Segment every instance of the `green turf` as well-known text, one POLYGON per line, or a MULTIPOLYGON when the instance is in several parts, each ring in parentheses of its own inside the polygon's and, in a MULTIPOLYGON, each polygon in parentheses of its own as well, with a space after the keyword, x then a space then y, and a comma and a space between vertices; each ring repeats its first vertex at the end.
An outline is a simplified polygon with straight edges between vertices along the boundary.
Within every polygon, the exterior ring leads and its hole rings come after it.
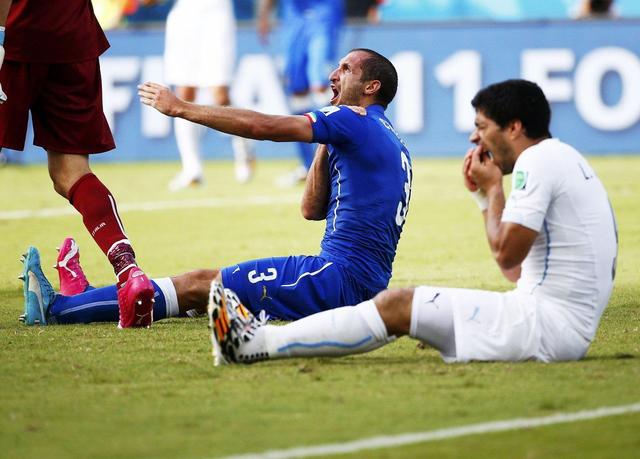
MULTIPOLYGON (((519 417, 532 417, 640 402, 640 268, 639 157, 592 158, 593 165, 605 183, 618 216, 620 249, 616 289, 586 361, 546 365, 538 363, 445 365, 432 350, 417 349, 415 342, 406 338, 370 354, 334 360, 326 359, 279 361, 244 367, 213 368, 205 319, 166 320, 147 330, 117 330, 114 325, 26 327, 16 321, 22 307, 19 254, 30 244, 40 247, 44 265, 54 264, 56 246, 69 234, 80 242, 85 270, 95 286, 112 282, 112 270, 75 215, 14 220, 0 218, 0 457, 204 458, 423 431, 519 417)), ((302 189, 277 189, 272 184, 293 162, 260 162, 256 180, 245 187, 234 183, 230 163, 207 164, 208 186, 174 195, 164 190, 176 164, 101 165, 94 168, 117 197, 128 232, 143 267, 155 278, 199 267, 216 267, 255 257, 317 252, 323 225, 302 220, 296 203, 249 205, 140 212, 124 210, 125 204, 215 198, 241 201, 262 196, 296 200, 302 189)), ((395 264, 393 285, 429 284, 505 290, 510 287, 490 258, 477 208, 460 184, 458 160, 416 160, 411 208, 395 264)), ((637 457, 640 446, 640 414, 633 414, 521 431, 496 433, 359 453, 347 457, 637 457)), ((44 166, 0 168, 0 212, 27 209, 62 208, 67 204, 53 192, 44 166)), ((45 269, 55 280, 53 268, 45 269)))

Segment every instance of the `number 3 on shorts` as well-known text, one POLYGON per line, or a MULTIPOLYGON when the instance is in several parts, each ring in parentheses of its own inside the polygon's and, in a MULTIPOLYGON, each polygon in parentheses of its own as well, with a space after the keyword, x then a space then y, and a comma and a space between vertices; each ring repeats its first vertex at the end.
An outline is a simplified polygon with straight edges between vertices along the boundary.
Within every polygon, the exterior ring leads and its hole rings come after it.
POLYGON ((248 280, 253 284, 263 281, 270 281, 276 279, 277 275, 277 270, 274 268, 268 268, 266 272, 258 274, 256 270, 251 270, 248 274, 248 280))

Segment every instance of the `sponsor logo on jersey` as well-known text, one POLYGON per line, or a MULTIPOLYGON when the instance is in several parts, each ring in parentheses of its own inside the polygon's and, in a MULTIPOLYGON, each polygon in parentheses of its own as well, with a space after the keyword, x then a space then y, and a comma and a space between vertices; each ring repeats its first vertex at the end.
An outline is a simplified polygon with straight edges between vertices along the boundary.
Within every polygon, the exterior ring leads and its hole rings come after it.
POLYGON ((526 187, 526 185, 528 177, 528 172, 520 170, 519 170, 515 172, 513 188, 517 190, 524 190, 526 187))
POLYGON ((339 106, 327 106, 320 109, 319 110, 326 116, 328 116, 341 110, 339 106))

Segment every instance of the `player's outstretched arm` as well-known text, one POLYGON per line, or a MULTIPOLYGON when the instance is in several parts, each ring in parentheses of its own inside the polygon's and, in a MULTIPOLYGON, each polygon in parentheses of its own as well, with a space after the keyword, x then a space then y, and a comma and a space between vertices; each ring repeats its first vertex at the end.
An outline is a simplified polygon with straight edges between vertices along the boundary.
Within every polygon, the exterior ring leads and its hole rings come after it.
POLYGON ((301 203, 301 211, 304 218, 308 220, 325 220, 328 208, 328 204, 330 187, 329 182, 328 150, 326 145, 320 144, 317 149, 313 161, 306 178, 305 187, 301 203))
POLYGON ((138 92, 141 102, 156 109, 167 116, 178 117, 203 125, 222 132, 251 139, 284 142, 288 141, 311 142, 313 133, 310 121, 304 116, 287 116, 269 115, 249 110, 230 107, 221 107, 205 106, 187 102, 174 95, 169 88, 152 82, 148 82, 138 86, 138 92))

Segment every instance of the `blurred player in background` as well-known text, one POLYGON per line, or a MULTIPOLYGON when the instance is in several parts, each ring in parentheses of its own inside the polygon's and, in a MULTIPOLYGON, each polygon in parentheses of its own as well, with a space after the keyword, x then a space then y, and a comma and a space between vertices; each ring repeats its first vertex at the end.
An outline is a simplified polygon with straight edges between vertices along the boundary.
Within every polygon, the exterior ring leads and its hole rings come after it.
MULTIPOLYGON (((343 0, 280 0, 283 17, 282 29, 284 36, 286 55, 284 75, 286 92, 289 96, 289 107, 292 113, 299 114, 327 105, 330 98, 328 90, 329 83, 327 76, 336 59, 338 42, 344 20, 344 7, 343 0)), ((287 176, 283 177, 279 181, 281 185, 293 185, 304 180, 314 158, 313 145, 306 143, 297 143, 301 165, 287 176)), ((275 0, 260 0, 258 14, 258 31, 262 41, 266 43, 271 29, 271 16, 274 8, 275 0)))
MULTIPOLYGON (((140 87, 141 101, 168 115, 181 117, 227 133, 256 139, 320 143, 306 183, 301 205, 302 215, 309 220, 326 220, 326 229, 318 256, 294 256, 259 259, 240 263, 217 270, 199 270, 169 279, 156 279, 156 303, 154 319, 183 314, 194 308, 205 312, 212 280, 217 278, 236 292, 246 307, 256 314, 264 311, 274 318, 292 320, 330 308, 357 303, 371 298, 388 285, 398 242, 406 219, 411 191, 411 163, 407 149, 383 113, 397 90, 397 74, 392 64, 384 57, 372 51, 358 49, 349 53, 331 75, 333 93, 332 106, 298 116, 275 116, 228 107, 208 107, 185 102, 177 98, 165 87, 150 82, 140 87)), ((113 320, 117 318, 113 287, 93 290, 74 296, 55 295, 48 282, 40 295, 48 322, 67 323, 113 320)), ((74 259, 74 269, 80 278, 80 264, 74 259)))
MULTIPOLYGON (((116 147, 102 109, 102 95, 100 69, 98 57, 110 46, 95 18, 90 0, 68 0, 63 2, 48 0, 10 0, 0 0, 0 82, 6 94, 0 90, 0 146, 20 151, 24 147, 29 111, 32 117, 34 132, 34 144, 42 147, 47 151, 49 173, 56 191, 73 205, 82 216, 85 226, 113 266, 117 279, 121 327, 150 326, 153 289, 152 284, 136 264, 134 251, 122 225, 113 195, 92 172, 89 165, 89 154, 108 151, 116 147)), ((40 311, 28 311, 25 319, 29 324, 40 319, 40 311)), ((26 279, 25 295, 39 282, 36 278, 26 279)))
POLYGON ((617 233, 615 219, 605 189, 586 159, 572 147, 552 138, 549 131, 550 107, 541 89, 533 83, 522 80, 510 80, 482 89, 472 101, 476 114, 476 128, 470 139, 478 146, 468 151, 462 164, 465 187, 473 193, 483 213, 485 230, 492 254, 506 277, 518 286, 507 293, 425 286, 414 288, 388 290, 361 304, 326 311, 283 326, 266 325, 240 308, 234 295, 213 284, 210 317, 216 362, 250 363, 257 360, 313 356, 338 356, 374 350, 403 335, 408 335, 436 348, 447 362, 539 360, 543 362, 577 360, 585 356, 612 291, 617 259, 617 233), (505 204, 502 175, 511 173, 513 177, 512 192, 505 204))
MULTIPOLYGON (((198 88, 209 88, 214 105, 225 106, 230 105, 229 86, 233 75, 236 49, 236 28, 232 0, 177 0, 167 18, 165 44, 165 82, 175 86, 178 97, 189 102, 195 101, 198 88)), ((203 182, 203 171, 201 147, 203 132, 203 127, 183 119, 176 118, 174 123, 175 135, 182 162, 182 170, 168 185, 173 192, 203 182)), ((255 161, 250 142, 240 137, 233 137, 231 141, 234 153, 236 179, 242 183, 247 182, 252 177, 255 161)))

